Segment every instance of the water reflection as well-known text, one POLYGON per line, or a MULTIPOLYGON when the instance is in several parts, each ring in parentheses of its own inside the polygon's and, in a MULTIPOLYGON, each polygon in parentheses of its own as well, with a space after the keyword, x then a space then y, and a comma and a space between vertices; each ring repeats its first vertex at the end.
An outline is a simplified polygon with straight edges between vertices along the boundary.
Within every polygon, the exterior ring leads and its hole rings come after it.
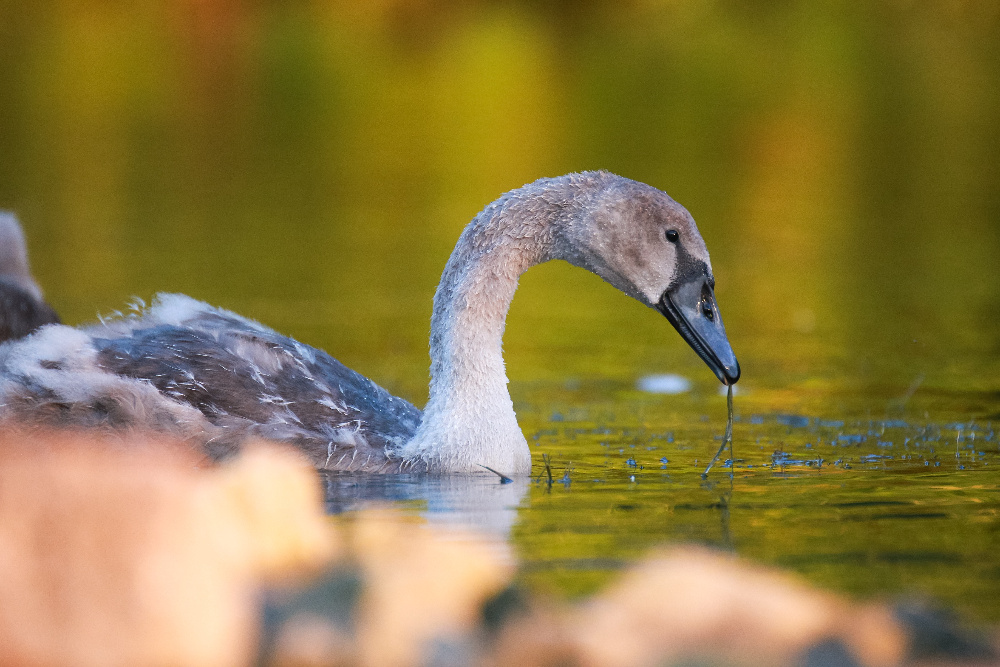
POLYGON ((628 403, 577 398, 570 409, 560 398, 565 388, 532 386, 533 404, 548 405, 544 413, 521 412, 522 422, 534 426, 533 449, 537 456, 549 455, 554 476, 569 474, 572 485, 533 486, 514 532, 530 585, 584 594, 602 586, 634 555, 664 542, 700 542, 790 568, 847 592, 866 595, 919 594, 933 596, 977 618, 996 618, 997 580, 991 554, 1000 533, 1000 485, 996 477, 1000 462, 995 424, 989 421, 940 422, 894 416, 864 420, 797 413, 740 412, 739 398, 734 429, 735 461, 714 469, 703 483, 699 475, 723 438, 724 416, 718 396, 711 415, 700 415, 708 395, 685 404, 676 396, 628 403), (673 416, 663 414, 660 400, 671 400, 673 416))
POLYGON ((339 513, 361 509, 367 506, 392 502, 414 507, 429 523, 468 529, 503 540, 508 539, 518 516, 518 510, 526 498, 529 486, 529 479, 521 476, 503 484, 496 475, 369 475, 346 472, 322 472, 321 476, 324 484, 327 512, 339 513))

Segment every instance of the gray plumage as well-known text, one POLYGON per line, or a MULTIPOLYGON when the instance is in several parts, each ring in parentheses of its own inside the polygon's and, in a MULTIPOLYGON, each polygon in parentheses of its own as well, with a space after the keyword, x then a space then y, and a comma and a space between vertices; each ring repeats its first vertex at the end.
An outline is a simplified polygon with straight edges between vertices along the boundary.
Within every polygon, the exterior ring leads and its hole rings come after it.
POLYGON ((195 440, 214 458, 226 457, 249 438, 260 437, 295 444, 321 468, 377 471, 400 470, 400 461, 391 461, 387 453, 410 438, 419 423, 420 413, 412 404, 391 394, 322 351, 303 344, 245 318, 180 295, 163 294, 148 308, 138 308, 134 314, 80 330, 63 327, 45 329, 21 346, 0 346, 0 389, 5 417, 19 421, 63 427, 102 427, 115 430, 146 429, 169 432, 195 440))

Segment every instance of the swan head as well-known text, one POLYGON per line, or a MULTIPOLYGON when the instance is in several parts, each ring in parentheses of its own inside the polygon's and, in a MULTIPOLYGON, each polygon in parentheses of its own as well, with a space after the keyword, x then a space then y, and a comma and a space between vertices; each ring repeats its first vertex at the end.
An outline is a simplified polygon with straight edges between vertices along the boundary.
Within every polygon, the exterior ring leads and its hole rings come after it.
POLYGON ((663 192, 647 185, 602 172, 598 177, 599 184, 586 207, 565 226, 563 231, 564 259, 593 272, 626 294, 661 312, 722 382, 727 385, 736 383, 740 376, 740 368, 727 337, 714 295, 714 280, 708 251, 693 219, 686 209, 663 192))

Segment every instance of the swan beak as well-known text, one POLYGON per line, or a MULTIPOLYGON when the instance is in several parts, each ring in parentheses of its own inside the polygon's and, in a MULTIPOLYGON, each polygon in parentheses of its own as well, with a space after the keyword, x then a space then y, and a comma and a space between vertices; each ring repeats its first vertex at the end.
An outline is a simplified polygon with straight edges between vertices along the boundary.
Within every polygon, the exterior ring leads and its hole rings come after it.
POLYGON ((711 285, 705 276, 694 279, 676 286, 664 292, 656 306, 671 323, 685 340, 725 385, 735 384, 740 379, 740 368, 727 337, 711 285))

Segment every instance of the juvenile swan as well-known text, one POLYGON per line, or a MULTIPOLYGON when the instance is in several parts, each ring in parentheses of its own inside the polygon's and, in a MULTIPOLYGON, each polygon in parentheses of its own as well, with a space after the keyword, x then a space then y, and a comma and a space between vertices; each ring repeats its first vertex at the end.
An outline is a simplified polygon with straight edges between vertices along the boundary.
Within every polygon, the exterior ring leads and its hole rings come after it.
POLYGON ((24 337, 45 324, 58 323, 59 319, 54 310, 44 301, 41 290, 29 271, 26 245, 23 232, 15 216, 9 212, 0 211, 0 342, 24 337))
POLYGON ((736 383, 740 373, 713 296, 714 281, 707 249, 689 213, 662 191, 606 172, 586 172, 537 181, 504 195, 481 211, 463 232, 445 268, 434 298, 430 343, 430 396, 423 413, 322 352, 239 316, 180 295, 159 295, 151 308, 84 328, 48 326, 26 339, 0 346, 0 419, 50 424, 167 431, 201 444, 212 456, 224 456, 249 437, 257 436, 294 443, 320 468, 332 470, 473 472, 487 467, 509 474, 529 473, 532 458, 511 406, 501 349, 505 318, 520 275, 535 264, 558 258, 592 271, 629 296, 661 311, 724 384, 736 383))

